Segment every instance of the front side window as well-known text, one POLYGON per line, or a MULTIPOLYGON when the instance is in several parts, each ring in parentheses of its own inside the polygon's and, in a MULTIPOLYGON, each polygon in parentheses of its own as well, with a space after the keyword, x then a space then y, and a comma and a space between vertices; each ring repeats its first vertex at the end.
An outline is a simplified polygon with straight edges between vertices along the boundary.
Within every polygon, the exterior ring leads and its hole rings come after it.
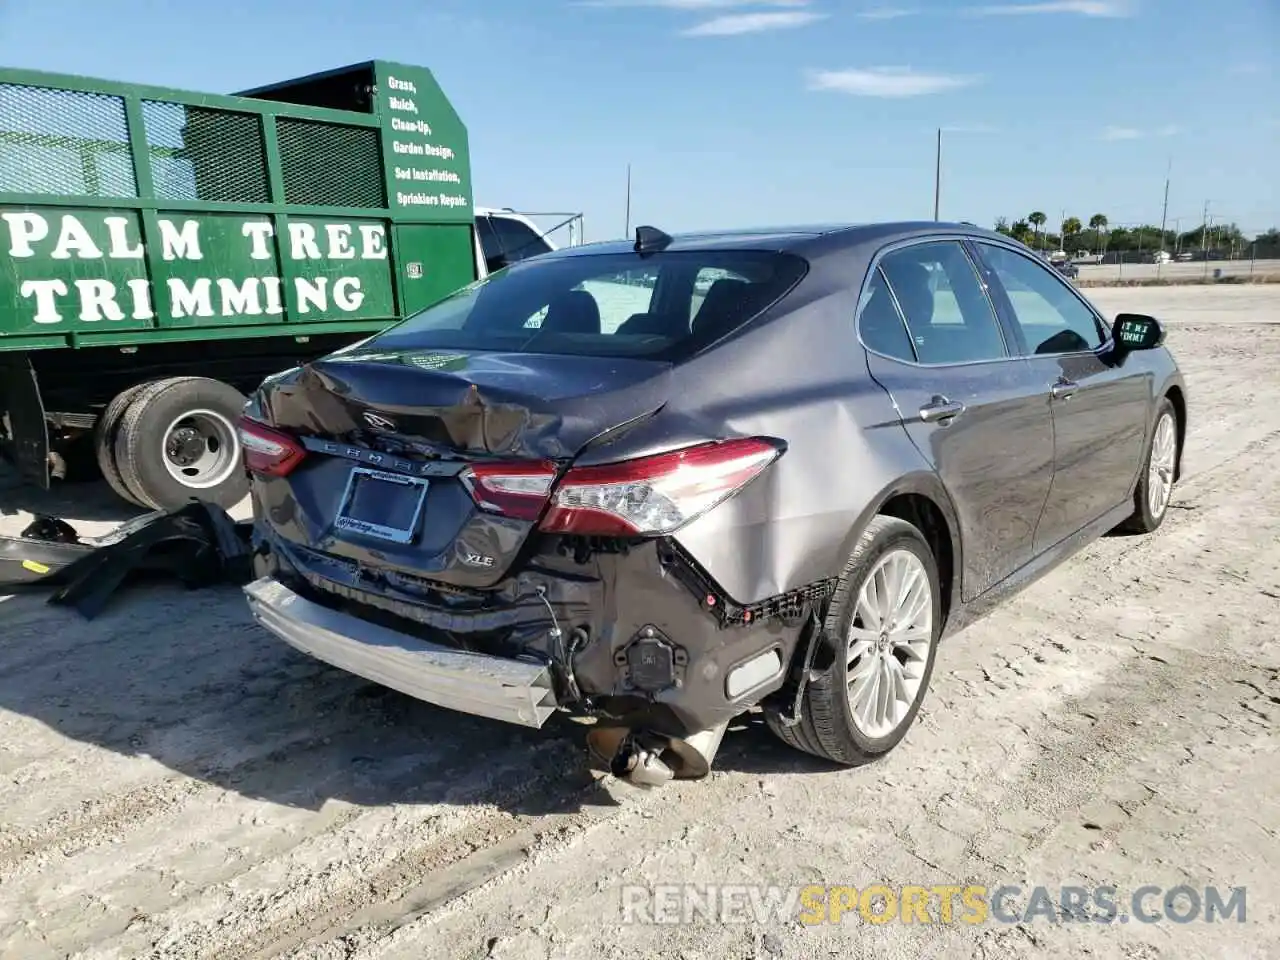
POLYGON ((1054 270, 1005 247, 984 243, 979 245, 982 257, 1006 293, 1016 322, 1021 330, 1029 353, 1040 355, 1088 351, 1099 347, 1106 339, 1106 333, 1094 314, 1075 294, 1054 270))
POLYGON ((1000 359, 1008 356, 997 318, 970 259, 957 241, 931 241, 900 248, 882 256, 880 267, 907 325, 918 361, 925 364, 946 364, 1000 359))
POLYGON ((491 216, 489 220, 498 240, 500 249, 508 262, 514 262, 548 252, 551 248, 541 236, 521 221, 501 216, 491 216))
POLYGON ((747 322, 787 292, 804 274, 808 266, 802 258, 774 251, 664 251, 642 256, 632 253, 556 256, 516 264, 460 290, 375 337, 368 346, 374 350, 466 349, 679 360, 747 322))
POLYGON ((491 224, 491 219, 487 216, 482 215, 475 218, 475 224, 477 235, 480 241, 483 256, 490 271, 498 269, 502 266, 502 250, 500 241, 491 224))

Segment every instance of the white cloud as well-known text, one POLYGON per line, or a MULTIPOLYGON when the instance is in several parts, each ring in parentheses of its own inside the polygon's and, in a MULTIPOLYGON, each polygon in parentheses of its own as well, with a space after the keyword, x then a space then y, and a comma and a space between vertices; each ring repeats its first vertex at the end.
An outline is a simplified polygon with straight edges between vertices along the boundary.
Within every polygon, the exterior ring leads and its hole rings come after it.
POLYGON ((809 90, 838 92, 856 96, 899 98, 935 94, 967 86, 977 82, 977 77, 954 75, 919 73, 907 67, 872 67, 868 68, 809 72, 809 90))
POLYGON ((1181 128, 1176 125, 1170 124, 1161 127, 1148 130, 1124 126, 1109 126, 1104 129, 1101 135, 1102 139, 1111 141, 1134 140, 1152 137, 1164 137, 1173 136, 1181 132, 1181 128))
POLYGON ((718 36, 730 36, 801 27, 822 19, 825 15, 807 11, 773 11, 723 15, 698 24, 683 31, 683 35, 693 37, 718 36))
POLYGON ((1130 0, 1042 0, 1038 2, 996 4, 969 8, 965 11, 971 15, 984 16, 1054 14, 1072 14, 1100 18, 1115 18, 1133 15, 1135 4, 1130 0))
POLYGON ((704 11, 751 7, 794 8, 808 6, 811 0, 579 0, 579 6, 614 8, 623 7, 643 7, 658 8, 681 11, 704 11))
POLYGON ((915 9, 896 7, 879 7, 865 10, 858 13, 858 17, 865 20, 884 21, 917 15, 919 11, 915 9))

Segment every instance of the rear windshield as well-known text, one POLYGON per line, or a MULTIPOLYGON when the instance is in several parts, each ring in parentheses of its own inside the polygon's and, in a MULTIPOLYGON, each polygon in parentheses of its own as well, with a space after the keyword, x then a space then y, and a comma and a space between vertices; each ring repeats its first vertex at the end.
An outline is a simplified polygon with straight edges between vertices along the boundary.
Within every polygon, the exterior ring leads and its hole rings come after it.
POLYGON ((450 348, 678 360, 738 327, 776 301, 802 277, 808 265, 794 255, 763 251, 681 251, 640 255, 633 253, 551 257, 514 265, 462 289, 385 331, 369 345, 392 349, 450 348))

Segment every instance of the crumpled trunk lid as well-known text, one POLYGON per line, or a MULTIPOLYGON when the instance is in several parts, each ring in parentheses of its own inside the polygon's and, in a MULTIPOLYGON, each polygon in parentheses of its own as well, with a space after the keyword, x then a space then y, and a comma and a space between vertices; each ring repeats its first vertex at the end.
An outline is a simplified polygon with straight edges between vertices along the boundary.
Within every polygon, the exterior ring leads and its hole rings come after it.
POLYGON ((309 453, 297 469, 284 478, 256 478, 254 486, 257 514, 273 533, 305 549, 359 563, 375 589, 380 570, 459 587, 490 587, 507 577, 538 522, 480 508, 468 488, 468 466, 499 461, 550 462, 562 468, 593 438, 653 415, 667 399, 671 365, 650 360, 472 352, 378 352, 354 350, 309 364, 265 383, 255 399, 262 420, 303 440, 309 453))
POLYGON ((267 386, 262 393, 265 410, 273 424, 290 431, 341 438, 370 433, 435 448, 442 456, 473 455, 522 459, 568 460, 598 434, 656 411, 666 401, 671 365, 649 360, 472 352, 376 353, 371 351, 327 358, 301 367, 293 378, 267 386))

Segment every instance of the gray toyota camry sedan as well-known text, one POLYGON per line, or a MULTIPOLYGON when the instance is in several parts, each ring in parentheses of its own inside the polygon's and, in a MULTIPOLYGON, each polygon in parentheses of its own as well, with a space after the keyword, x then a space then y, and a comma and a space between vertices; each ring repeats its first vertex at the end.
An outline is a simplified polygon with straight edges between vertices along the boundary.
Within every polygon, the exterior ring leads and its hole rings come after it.
POLYGON ((905 222, 672 235, 642 226, 633 240, 582 246, 535 257, 484 278, 365 341, 268 379, 250 400, 240 427, 256 517, 257 580, 246 589, 255 617, 287 643, 338 667, 443 707, 537 728, 559 709, 597 718, 588 742, 616 775, 644 785, 707 773, 729 721, 755 707, 786 743, 838 763, 853 764, 891 751, 911 726, 926 694, 940 641, 1109 530, 1152 533, 1163 521, 1177 477, 1187 422, 1186 389, 1157 318, 1133 313, 1106 320, 1081 292, 1022 244, 966 224, 905 222))

